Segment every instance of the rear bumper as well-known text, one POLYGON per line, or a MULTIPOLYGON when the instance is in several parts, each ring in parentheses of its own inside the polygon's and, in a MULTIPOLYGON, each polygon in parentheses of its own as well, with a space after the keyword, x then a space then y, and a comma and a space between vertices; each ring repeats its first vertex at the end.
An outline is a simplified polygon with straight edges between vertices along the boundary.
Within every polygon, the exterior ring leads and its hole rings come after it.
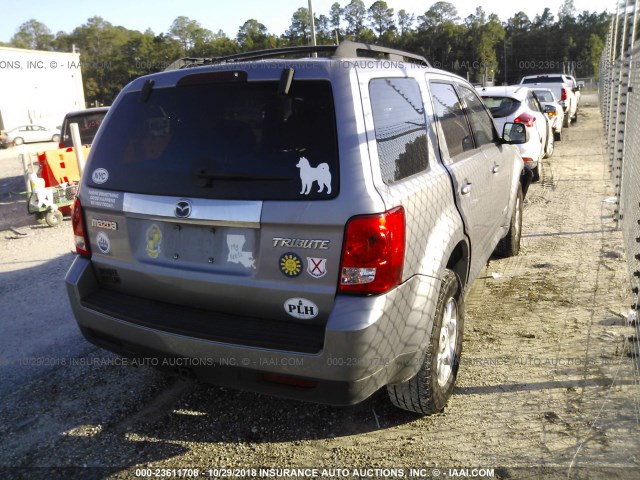
MULTIPOLYGON (((293 345, 288 350, 271 348, 261 344, 243 345, 193 336, 153 326, 153 312, 149 312, 150 320, 143 323, 126 319, 104 306, 97 308, 88 301, 100 290, 90 261, 78 256, 66 276, 66 285, 74 315, 85 338, 98 346, 155 367, 193 376, 204 382, 279 396, 326 404, 345 405, 361 402, 384 385, 409 379, 419 369, 425 343, 431 332, 434 302, 428 300, 436 297, 440 282, 430 277, 416 276, 387 294, 375 297, 338 296, 323 332, 322 343, 316 351, 306 343, 306 352, 296 351, 293 345), (435 290, 435 295, 424 295, 435 290)), ((210 322, 216 322, 216 315, 211 313, 210 322)), ((283 322, 282 327, 286 329, 289 325, 283 322)))

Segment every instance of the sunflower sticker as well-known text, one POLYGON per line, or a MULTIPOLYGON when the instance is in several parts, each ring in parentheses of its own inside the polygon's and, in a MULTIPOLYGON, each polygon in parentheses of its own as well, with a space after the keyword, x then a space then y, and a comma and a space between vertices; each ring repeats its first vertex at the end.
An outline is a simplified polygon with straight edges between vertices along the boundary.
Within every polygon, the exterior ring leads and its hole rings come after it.
POLYGON ((159 254, 162 240, 162 234, 159 228, 156 224, 152 224, 147 230, 145 235, 146 245, 146 251, 147 255, 151 258, 157 258, 159 254))
POLYGON ((292 278, 299 276, 302 271, 303 267, 302 260, 297 254, 290 252, 285 253, 280 257, 279 264, 281 272, 287 277, 292 278))

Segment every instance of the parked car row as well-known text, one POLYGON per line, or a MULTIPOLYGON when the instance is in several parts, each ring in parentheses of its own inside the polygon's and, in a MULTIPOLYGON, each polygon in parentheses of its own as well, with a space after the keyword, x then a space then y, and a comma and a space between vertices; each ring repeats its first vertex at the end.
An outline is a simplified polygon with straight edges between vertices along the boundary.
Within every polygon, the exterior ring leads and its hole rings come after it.
POLYGON ((518 146, 526 167, 533 173, 533 182, 540 179, 540 164, 542 159, 550 157, 554 153, 555 141, 562 141, 562 129, 569 127, 571 120, 576 121, 580 90, 574 78, 568 75, 536 75, 524 77, 519 85, 496 87, 476 87, 492 115, 497 126, 501 128, 506 122, 521 122, 525 124, 529 134, 527 143, 518 146))

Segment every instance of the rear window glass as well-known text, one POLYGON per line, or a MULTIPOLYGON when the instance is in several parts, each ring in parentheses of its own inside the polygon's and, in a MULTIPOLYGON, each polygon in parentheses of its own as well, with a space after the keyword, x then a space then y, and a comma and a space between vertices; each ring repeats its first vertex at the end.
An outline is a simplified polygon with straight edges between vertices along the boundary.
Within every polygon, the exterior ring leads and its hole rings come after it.
POLYGON ((518 100, 507 97, 482 97, 489 110, 494 118, 502 118, 511 115, 517 111, 521 104, 518 100))
POLYGON ((65 117, 63 124, 63 128, 61 142, 65 148, 73 146, 71 135, 70 126, 73 123, 77 123, 78 125, 82 145, 88 145, 92 144, 98 129, 107 113, 106 111, 103 112, 99 112, 83 114, 65 117))
POLYGON ((554 98, 551 92, 545 91, 541 91, 535 90, 534 92, 538 99, 542 102, 553 102, 554 98))
POLYGON ((278 95, 278 82, 250 82, 196 84, 167 88, 153 89, 147 102, 140 102, 140 92, 131 92, 118 103, 93 150, 90 171, 100 168, 108 171, 108 181, 98 186, 114 190, 145 194, 217 199, 273 200, 280 199, 319 199, 334 198, 338 193, 339 175, 334 105, 330 82, 325 81, 294 81, 287 95, 278 95))
POLYGON ((563 77, 555 76, 542 76, 540 77, 526 78, 522 80, 521 84, 549 83, 564 83, 565 81, 563 77))
POLYGON ((395 78, 391 79, 375 79, 371 81, 369 86, 382 180, 389 184, 420 172, 426 169, 428 165, 428 153, 425 114, 419 86, 415 79, 405 78, 395 78))

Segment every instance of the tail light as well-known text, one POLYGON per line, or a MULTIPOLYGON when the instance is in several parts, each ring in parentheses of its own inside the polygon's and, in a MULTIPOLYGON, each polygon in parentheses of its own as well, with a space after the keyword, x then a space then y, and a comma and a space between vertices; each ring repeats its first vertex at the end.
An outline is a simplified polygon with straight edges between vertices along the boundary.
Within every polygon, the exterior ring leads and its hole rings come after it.
POLYGON ((57 148, 61 149, 64 148, 64 144, 61 140, 61 142, 59 142, 59 147, 57 148))
POLYGON ((562 88, 561 93, 561 100, 567 100, 567 90, 566 88, 562 88))
POLYGON ((535 117, 525 113, 515 118, 514 123, 523 123, 528 127, 533 127, 536 119, 535 117))
POLYGON ((87 235, 87 231, 83 212, 80 201, 76 197, 74 204, 72 218, 72 224, 74 235, 74 239, 77 253, 82 256, 89 258, 91 257, 90 247, 87 235))
POLYGON ((367 215, 352 217, 347 223, 342 254, 340 291, 344 293, 369 294, 381 294, 401 284, 405 252, 405 215, 403 207, 397 207, 381 214, 367 215))

